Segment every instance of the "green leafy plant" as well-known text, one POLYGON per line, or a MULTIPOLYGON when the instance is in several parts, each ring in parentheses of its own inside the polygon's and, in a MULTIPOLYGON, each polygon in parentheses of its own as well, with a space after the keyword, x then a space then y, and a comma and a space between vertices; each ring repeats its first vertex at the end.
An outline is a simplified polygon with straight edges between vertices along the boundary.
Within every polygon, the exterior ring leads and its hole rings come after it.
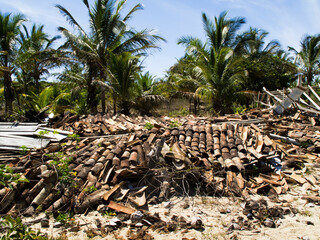
POLYGON ((38 132, 37 135, 39 138, 43 138, 44 136, 45 135, 50 133, 50 131, 46 130, 42 130, 38 132))
POLYGON ((53 159, 50 161, 50 165, 57 171, 59 181, 67 185, 71 185, 74 182, 73 177, 74 175, 75 177, 76 173, 69 169, 69 165, 73 160, 74 159, 70 156, 66 156, 63 152, 54 152, 56 153, 48 154, 47 157, 53 159))
POLYGON ((20 149, 20 154, 22 155, 26 155, 26 154, 29 150, 29 148, 27 146, 23 145, 19 147, 20 149))
POLYGON ((148 130, 151 130, 154 126, 152 123, 148 122, 146 122, 144 128, 148 130))
POLYGON ((73 218, 73 214, 68 212, 59 212, 61 211, 57 212, 60 214, 56 217, 56 220, 65 225, 73 225, 75 223, 75 219, 73 218))
POLYGON ((80 140, 80 136, 78 134, 72 133, 74 134, 69 134, 68 137, 74 139, 72 140, 76 140, 78 143, 80 140))
POLYGON ((85 187, 83 191, 89 193, 89 194, 95 192, 97 189, 94 185, 92 186, 86 188, 85 187))
POLYGON ((180 126, 181 124, 176 120, 172 121, 171 121, 169 125, 170 128, 175 128, 180 126))
POLYGON ((243 114, 247 109, 245 105, 243 105, 243 106, 239 104, 234 104, 236 105, 233 105, 232 109, 235 115, 236 114, 243 114))
POLYGON ((190 115, 190 113, 188 109, 184 107, 181 107, 179 111, 178 110, 178 115, 181 116, 186 116, 190 115))
POLYGON ((108 217, 109 216, 115 216, 118 214, 115 212, 110 211, 106 211, 102 213, 102 216, 108 217))
POLYGON ((5 187, 13 188, 13 183, 28 182, 29 182, 27 178, 26 178, 20 173, 14 173, 13 169, 7 165, 1 164, 0 167, 0 185, 4 186, 5 187))
POLYGON ((23 224, 21 218, 13 218, 9 215, 8 215, 4 218, 0 219, 0 225, 1 233, 0 240, 22 240, 20 239, 27 240, 46 240, 49 238, 40 235, 40 233, 38 230, 37 232, 23 224))

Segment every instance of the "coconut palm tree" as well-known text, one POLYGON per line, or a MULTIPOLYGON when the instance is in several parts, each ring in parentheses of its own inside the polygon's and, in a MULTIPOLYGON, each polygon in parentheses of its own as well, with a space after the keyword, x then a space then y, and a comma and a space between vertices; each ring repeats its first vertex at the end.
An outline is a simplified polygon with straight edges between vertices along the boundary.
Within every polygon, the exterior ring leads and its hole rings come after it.
POLYGON ((202 19, 204 28, 206 35, 206 43, 203 43, 200 39, 191 37, 183 37, 179 39, 178 44, 182 44, 186 46, 186 50, 188 54, 194 55, 195 61, 195 71, 198 71, 199 79, 201 79, 201 86, 196 90, 196 94, 209 96, 213 104, 213 108, 217 111, 225 112, 229 110, 231 106, 230 104, 235 96, 237 86, 243 78, 244 74, 243 70, 239 64, 239 60, 234 53, 233 47, 236 46, 236 34, 240 27, 245 22, 243 18, 226 19, 226 12, 222 12, 218 18, 215 17, 215 22, 211 21, 203 12, 202 19))
POLYGON ((57 36, 50 38, 43 30, 44 26, 34 24, 31 29, 30 34, 26 26, 23 26, 24 32, 21 31, 19 40, 20 44, 20 47, 16 61, 16 63, 22 71, 20 75, 23 80, 25 88, 28 82, 29 82, 35 85, 35 93, 40 93, 40 79, 43 74, 48 74, 50 69, 56 67, 62 59, 59 55, 59 51, 51 47, 55 41, 61 37, 57 36))
POLYGON ((239 55, 240 54, 247 59, 251 60, 252 61, 259 61, 263 60, 263 58, 268 56, 270 54, 276 53, 279 48, 280 48, 280 44, 275 40, 269 41, 271 42, 266 43, 265 40, 269 33, 268 32, 261 29, 254 28, 250 27, 250 29, 241 34, 242 35, 237 36, 237 45, 235 49, 236 52, 237 50, 239 55))
POLYGON ((24 16, 20 14, 14 14, 16 15, 8 14, 4 14, 0 13, 0 70, 3 74, 4 86, 5 110, 6 115, 12 112, 13 109, 14 93, 11 76, 14 67, 13 64, 16 53, 17 43, 17 38, 19 34, 21 25, 25 20, 24 16))
POLYGON ((135 87, 135 79, 136 75, 142 68, 138 65, 139 61, 139 56, 133 56, 130 52, 125 52, 121 54, 110 54, 110 71, 112 72, 110 84, 113 90, 114 106, 114 113, 116 113, 116 103, 118 102, 121 109, 121 112, 127 115, 129 114, 131 106, 133 105, 133 100, 136 94, 135 87))
MULTIPOLYGON (((89 5, 88 0, 82 0, 87 9, 89 16, 89 24, 90 32, 88 33, 81 27, 68 10, 60 5, 57 6, 61 13, 78 32, 78 34, 74 34, 65 28, 59 27, 60 32, 67 38, 67 44, 72 50, 76 59, 89 67, 89 79, 88 83, 92 89, 87 91, 92 91, 95 96, 96 89, 93 85, 97 81, 108 83, 110 74, 109 66, 111 53, 120 54, 124 52, 128 52, 137 55, 146 54, 147 50, 158 47, 155 43, 164 39, 147 29, 141 31, 137 31, 129 27, 127 23, 135 12, 142 9, 142 4, 135 5, 126 15, 122 15, 123 9, 126 3, 125 0, 120 1, 112 0, 96 0, 93 5, 89 5)), ((105 109, 104 98, 104 88, 102 88, 102 113, 105 109)), ((92 108, 97 108, 95 104, 89 103, 92 108)), ((94 98, 92 95, 91 102, 94 98)))
POLYGON ((200 101, 198 94, 195 93, 197 89, 204 84, 203 79, 201 75, 196 67, 195 63, 195 56, 186 54, 185 56, 179 59, 177 63, 170 68, 169 72, 169 76, 167 79, 167 83, 172 86, 175 90, 175 96, 180 97, 187 98, 189 101, 189 112, 194 112, 192 113, 197 114, 200 101))
POLYGON ((143 73, 145 74, 141 73, 137 74, 136 77, 135 84, 136 96, 134 100, 134 108, 138 110, 142 115, 150 115, 152 110, 163 103, 167 102, 166 98, 163 96, 159 94, 157 94, 157 89, 160 84, 158 79, 153 75, 148 72, 143 73))
POLYGON ((246 80, 244 84, 244 89, 252 91, 262 91, 262 87, 268 87, 273 85, 275 88, 279 86, 273 82, 273 79, 270 79, 270 74, 268 77, 265 71, 266 71, 266 66, 270 65, 270 61, 280 48, 280 44, 275 40, 266 43, 266 38, 269 33, 261 29, 253 28, 249 27, 251 28, 237 37, 238 41, 235 51, 237 55, 243 58, 243 64, 246 71, 246 80))
POLYGON ((298 51, 292 47, 289 47, 289 51, 292 51, 296 56, 296 64, 298 65, 299 69, 304 75, 308 84, 311 85, 312 82, 315 75, 318 75, 320 72, 320 34, 318 34, 313 36, 307 35, 303 38, 300 44, 302 50, 298 51))

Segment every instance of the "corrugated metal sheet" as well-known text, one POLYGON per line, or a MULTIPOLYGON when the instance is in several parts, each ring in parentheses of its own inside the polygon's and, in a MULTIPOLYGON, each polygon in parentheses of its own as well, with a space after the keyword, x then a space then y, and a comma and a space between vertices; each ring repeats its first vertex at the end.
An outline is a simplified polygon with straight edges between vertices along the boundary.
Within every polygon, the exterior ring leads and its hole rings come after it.
POLYGON ((34 123, 22 123, 16 122, 8 123, 0 122, 0 149, 13 151, 16 150, 21 150, 21 147, 24 146, 30 149, 37 149, 45 147, 52 141, 60 141, 67 137, 68 135, 73 133, 61 130, 58 130, 47 128, 42 124, 34 123))

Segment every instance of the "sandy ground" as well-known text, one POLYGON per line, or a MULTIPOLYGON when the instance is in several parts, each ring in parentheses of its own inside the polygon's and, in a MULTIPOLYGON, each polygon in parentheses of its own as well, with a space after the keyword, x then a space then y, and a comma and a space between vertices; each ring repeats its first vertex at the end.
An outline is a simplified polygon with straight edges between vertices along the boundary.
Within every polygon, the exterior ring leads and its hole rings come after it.
MULTIPOLYGON (((283 208, 295 209, 276 221, 276 228, 270 228, 262 225, 256 220, 248 220, 251 226, 251 230, 230 230, 231 224, 242 218, 247 221, 247 216, 243 214, 244 201, 240 198, 216 197, 175 197, 166 202, 156 205, 149 205, 149 213, 159 213, 162 220, 169 221, 175 216, 179 217, 182 216, 189 222, 196 218, 200 218, 203 223, 203 228, 199 230, 183 228, 169 232, 148 229, 147 233, 155 239, 171 240, 182 239, 260 239, 264 240, 275 239, 291 239, 320 240, 320 206, 315 203, 310 203, 300 198, 305 194, 311 194, 316 195, 315 191, 319 191, 319 185, 312 191, 305 191, 301 186, 291 185, 290 190, 287 194, 280 195, 278 203, 273 203, 265 196, 255 195, 250 198, 254 200, 258 200, 265 199, 268 203, 268 207, 277 206, 283 208)), ((40 222, 31 226, 33 229, 38 230, 51 236, 56 238, 73 240, 78 239, 128 239, 130 231, 135 233, 139 227, 132 227, 128 226, 117 229, 110 232, 104 236, 98 235, 100 230, 98 222, 104 225, 118 216, 106 216, 96 211, 90 212, 86 215, 75 215, 74 220, 75 224, 70 228, 61 227, 57 229, 53 227, 54 221, 53 217, 50 217, 50 227, 41 229, 40 222), (77 224, 80 224, 80 229, 76 228, 77 224)), ((319 169, 316 169, 310 173, 320 179, 319 169)), ((28 222, 34 218, 27 218, 23 221, 28 222)), ((38 218, 44 217, 43 213, 35 218, 38 218)))
MULTIPOLYGON (((150 213, 160 213, 161 219, 168 221, 174 216, 182 216, 187 220, 191 220, 195 217, 200 217, 204 225, 204 229, 200 230, 190 229, 191 230, 182 229, 167 233, 150 230, 147 232, 156 239, 170 240, 179 239, 277 239, 306 239, 315 240, 320 239, 320 206, 299 199, 299 196, 294 196, 287 194, 280 197, 292 203, 290 204, 298 209, 297 215, 292 213, 277 221, 277 228, 270 228, 257 224, 256 228, 252 230, 248 230, 228 231, 232 221, 243 215, 243 208, 240 200, 223 197, 223 198, 202 197, 192 198, 173 198, 170 202, 172 206, 170 209, 164 207, 167 203, 151 206, 150 213), (185 209, 186 205, 190 206, 185 209)), ((53 227, 54 219, 50 218, 50 227, 46 229, 37 224, 33 225, 32 228, 48 233, 49 236, 57 237, 66 235, 68 239, 127 239, 129 227, 121 228, 110 233, 105 237, 97 236, 93 238, 89 238, 87 234, 92 229, 98 230, 97 219, 99 219, 102 224, 107 222, 116 217, 108 216, 103 216, 98 212, 90 212, 87 216, 79 215, 75 216, 75 221, 83 225, 79 231, 73 232, 67 229, 53 227)), ((257 199, 263 198, 267 200, 267 198, 258 196, 257 199)), ((282 203, 274 205, 282 206, 282 203)))

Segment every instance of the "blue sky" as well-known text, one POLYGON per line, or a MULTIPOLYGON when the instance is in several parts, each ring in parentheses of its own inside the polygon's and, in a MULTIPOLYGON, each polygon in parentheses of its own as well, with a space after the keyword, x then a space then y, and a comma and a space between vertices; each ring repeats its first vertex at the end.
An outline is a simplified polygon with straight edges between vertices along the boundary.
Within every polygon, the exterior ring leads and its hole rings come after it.
MULTIPOLYGON (((136 4, 141 2, 144 6, 144 10, 136 12, 129 25, 139 30, 146 28, 158 30, 158 34, 167 39, 167 43, 161 43, 162 51, 156 51, 144 61, 147 70, 160 77, 184 54, 184 47, 176 45, 178 37, 189 35, 204 39, 201 18, 201 13, 204 12, 213 19, 214 17, 219 15, 224 10, 228 11, 227 16, 231 18, 239 16, 246 18, 246 24, 242 27, 241 31, 247 30, 250 26, 263 29, 269 32, 268 40, 275 39, 279 41, 283 49, 287 49, 288 45, 300 50, 299 43, 302 37, 306 34, 313 34, 320 33, 320 0, 200 0, 196 1, 192 0, 128 0, 127 5, 127 9, 131 8, 136 4)), ((69 10, 82 26, 88 26, 88 19, 82 0, 0 0, 0 12, 19 12, 25 14, 29 20, 36 23, 45 25, 45 30, 52 36, 58 34, 57 29, 58 26, 62 26, 72 29, 54 6, 60 4, 69 10)))

